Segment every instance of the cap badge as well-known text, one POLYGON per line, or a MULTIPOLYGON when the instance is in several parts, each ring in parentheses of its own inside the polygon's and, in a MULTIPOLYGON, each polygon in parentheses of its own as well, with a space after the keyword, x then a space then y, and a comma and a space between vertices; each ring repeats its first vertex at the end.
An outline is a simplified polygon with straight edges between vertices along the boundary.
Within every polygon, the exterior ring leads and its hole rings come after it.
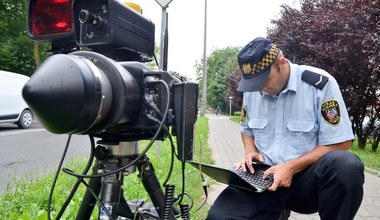
POLYGON ((243 63, 242 66, 242 72, 245 74, 250 74, 252 72, 252 68, 250 63, 248 61, 247 63, 243 63))

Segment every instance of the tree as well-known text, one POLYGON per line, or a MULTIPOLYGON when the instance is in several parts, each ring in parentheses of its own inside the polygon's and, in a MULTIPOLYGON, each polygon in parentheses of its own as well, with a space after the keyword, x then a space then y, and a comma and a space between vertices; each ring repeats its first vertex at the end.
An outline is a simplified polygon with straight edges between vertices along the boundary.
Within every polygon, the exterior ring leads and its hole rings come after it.
POLYGON ((380 70, 379 48, 380 42, 380 0, 302 0, 300 10, 283 5, 280 18, 272 21, 273 27, 268 30, 268 37, 274 41, 284 52, 285 56, 298 63, 311 65, 319 67, 331 73, 339 82, 352 122, 352 127, 358 139, 359 148, 364 149, 369 135, 373 128, 363 129, 363 121, 368 117, 370 122, 379 118, 380 111, 379 102, 380 96, 379 92, 380 70))
MULTIPOLYGON (((227 111, 229 105, 229 101, 228 97, 230 96, 228 86, 225 82, 226 77, 234 72, 237 66, 237 55, 240 49, 239 47, 225 47, 227 48, 213 50, 207 58, 207 101, 208 105, 214 108, 219 105, 223 111, 227 111)), ((197 62, 196 67, 198 75, 199 84, 202 85, 201 81, 201 77, 203 66, 202 62, 197 62)))
POLYGON ((241 79, 241 75, 242 75, 240 68, 236 68, 235 72, 232 74, 228 76, 227 76, 225 80, 228 85, 228 89, 230 96, 234 97, 233 98, 232 101, 233 99, 232 105, 234 110, 240 110, 243 102, 243 92, 238 92, 237 90, 239 83, 241 79))
POLYGON ((28 37, 26 31, 26 22, 27 2, 24 0, 0 0, 0 39, 1 43, 0 52, 0 69, 19 73, 30 76, 34 71, 36 67, 34 60, 33 52, 34 44, 28 37))

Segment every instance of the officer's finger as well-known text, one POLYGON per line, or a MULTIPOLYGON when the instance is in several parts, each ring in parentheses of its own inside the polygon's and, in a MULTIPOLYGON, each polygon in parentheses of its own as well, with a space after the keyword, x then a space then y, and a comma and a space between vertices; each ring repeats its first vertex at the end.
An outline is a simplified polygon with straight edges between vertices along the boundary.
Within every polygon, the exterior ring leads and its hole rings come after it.
POLYGON ((250 160, 246 161, 246 165, 250 173, 254 173, 254 169, 252 163, 252 159, 248 159, 250 160))
POLYGON ((274 177, 274 180, 272 184, 268 189, 268 191, 276 191, 278 187, 278 183, 274 177))
POLYGON ((268 169, 263 173, 263 177, 264 179, 269 178, 267 177, 274 174, 274 173, 270 168, 268 169))
POLYGON ((240 163, 239 168, 241 168, 245 173, 246 171, 246 169, 245 160, 242 160, 240 163))

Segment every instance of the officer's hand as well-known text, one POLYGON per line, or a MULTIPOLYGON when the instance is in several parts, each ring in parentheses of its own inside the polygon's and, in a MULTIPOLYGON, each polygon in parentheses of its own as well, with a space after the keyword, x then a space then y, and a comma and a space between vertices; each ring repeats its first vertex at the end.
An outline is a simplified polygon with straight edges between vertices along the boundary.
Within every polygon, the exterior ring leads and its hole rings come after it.
POLYGON ((247 167, 251 173, 254 173, 254 169, 252 165, 253 162, 260 163, 264 163, 265 159, 264 161, 264 156, 257 152, 248 152, 247 154, 246 152, 245 158, 239 163, 234 167, 237 169, 241 169, 245 172, 247 171, 247 167))
POLYGON ((268 177, 269 175, 273 175, 274 179, 273 184, 267 189, 270 191, 275 191, 280 187, 288 187, 292 184, 292 179, 295 173, 293 172, 291 168, 288 164, 284 163, 274 166, 273 166, 265 171, 263 177, 264 179, 268 177))

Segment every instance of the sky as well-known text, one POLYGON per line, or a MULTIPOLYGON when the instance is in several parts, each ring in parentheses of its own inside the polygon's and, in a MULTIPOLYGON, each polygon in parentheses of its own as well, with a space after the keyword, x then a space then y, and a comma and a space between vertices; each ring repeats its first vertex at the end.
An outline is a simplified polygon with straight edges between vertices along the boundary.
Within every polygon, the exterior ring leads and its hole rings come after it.
MULTIPOLYGON (((298 0, 232 0, 228 1, 224 0, 207 0, 207 29, 206 54, 209 55, 214 49, 222 49, 227 47, 244 46, 253 39, 260 36, 265 37, 267 32, 267 27, 270 27, 270 20, 279 18, 280 6, 282 4, 293 6, 297 5, 298 0)), ((169 4, 167 9, 168 15, 169 44, 168 59, 168 71, 174 71, 186 76, 194 80, 196 75, 195 63, 200 62, 203 57, 204 43, 204 12, 205 0, 172 0, 169 4)), ((143 15, 151 20, 155 25, 156 32, 155 37, 156 44, 160 45, 160 39, 162 8, 155 0, 135 0, 130 2, 139 4, 143 11, 143 15)), ((156 0, 161 2, 164 0, 156 0)))

